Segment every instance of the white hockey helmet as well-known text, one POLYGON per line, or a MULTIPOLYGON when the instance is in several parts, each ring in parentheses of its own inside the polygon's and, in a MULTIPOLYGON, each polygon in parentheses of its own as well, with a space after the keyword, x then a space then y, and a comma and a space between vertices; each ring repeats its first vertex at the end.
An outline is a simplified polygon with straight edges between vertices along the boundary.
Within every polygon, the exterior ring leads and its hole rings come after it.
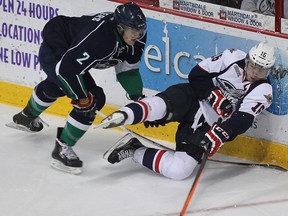
POLYGON ((276 58, 275 57, 275 52, 273 47, 271 47, 265 43, 261 42, 261 43, 251 48, 248 55, 249 56, 249 60, 253 65, 262 69, 269 69, 274 66, 276 58))

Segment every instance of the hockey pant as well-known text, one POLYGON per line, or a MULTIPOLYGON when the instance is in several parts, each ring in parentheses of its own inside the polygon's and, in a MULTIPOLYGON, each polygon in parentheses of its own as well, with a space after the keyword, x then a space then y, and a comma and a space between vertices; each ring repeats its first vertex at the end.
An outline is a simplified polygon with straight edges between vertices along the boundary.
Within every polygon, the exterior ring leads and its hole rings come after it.
POLYGON ((174 85, 168 88, 164 91, 152 97, 146 97, 139 101, 134 102, 127 105, 119 110, 125 111, 128 115, 128 118, 125 122, 125 124, 136 124, 141 123, 147 121, 151 121, 160 120, 166 122, 193 122, 195 114, 199 108, 199 104, 197 99, 194 95, 193 91, 188 84, 177 84, 179 85, 174 85))

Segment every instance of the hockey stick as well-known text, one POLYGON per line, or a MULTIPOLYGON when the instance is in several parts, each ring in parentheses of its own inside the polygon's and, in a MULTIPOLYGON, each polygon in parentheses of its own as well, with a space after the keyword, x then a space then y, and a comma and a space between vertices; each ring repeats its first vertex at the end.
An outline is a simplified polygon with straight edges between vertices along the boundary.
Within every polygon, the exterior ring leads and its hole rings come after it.
POLYGON ((188 195, 186 199, 183 207, 180 213, 180 216, 184 216, 186 212, 188 206, 190 202, 198 184, 201 177, 206 163, 208 159, 209 154, 211 149, 211 142, 210 144, 209 142, 208 147, 205 153, 199 168, 197 172, 196 176, 193 183, 188 195))
MULTIPOLYGON (((244 166, 249 167, 262 167, 276 169, 282 171, 287 171, 287 169, 278 165, 269 164, 263 163, 258 163, 240 162, 230 161, 213 159, 209 158, 208 161, 212 161, 212 162, 229 164, 236 165, 244 166)), ((124 126, 119 126, 121 129, 147 142, 152 145, 159 147, 166 150, 174 150, 172 149, 167 147, 144 136, 137 133, 129 129, 124 126)), ((103 118, 107 117, 106 115, 99 111, 97 111, 97 114, 103 118)))
POLYGON ((152 140, 148 138, 133 131, 123 126, 121 128, 126 131, 143 140, 144 140, 153 145, 161 148, 167 150, 174 150, 172 149, 167 147, 152 140))
MULTIPOLYGON (((208 161, 210 161, 218 163, 223 163, 227 164, 244 166, 253 168, 256 167, 263 167, 267 168, 276 169, 282 171, 287 171, 287 169, 278 165, 269 164, 263 163, 256 163, 242 162, 230 161, 214 159, 208 158, 208 161)), ((171 150, 171 149, 152 140, 135 132, 131 130, 126 128, 123 126, 126 131, 144 140, 153 145, 163 148, 167 150, 171 150)))
POLYGON ((287 169, 283 167, 277 165, 261 163, 255 163, 241 162, 229 161, 213 159, 208 159, 209 161, 219 163, 223 163, 227 164, 238 165, 245 166, 253 168, 254 167, 263 167, 267 168, 276 169, 280 171, 287 171, 287 169))

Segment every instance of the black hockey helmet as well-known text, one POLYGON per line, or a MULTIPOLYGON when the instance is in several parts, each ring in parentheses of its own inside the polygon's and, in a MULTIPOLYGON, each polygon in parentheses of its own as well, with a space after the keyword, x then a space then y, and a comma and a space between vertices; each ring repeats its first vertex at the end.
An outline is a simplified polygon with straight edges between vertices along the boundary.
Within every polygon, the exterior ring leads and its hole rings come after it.
POLYGON ((116 20, 117 24, 117 26, 120 26, 120 28, 125 29, 125 27, 134 28, 132 29, 140 30, 144 32, 146 29, 146 18, 142 11, 138 5, 132 2, 130 2, 125 4, 124 4, 117 7, 114 13, 114 19, 116 20))

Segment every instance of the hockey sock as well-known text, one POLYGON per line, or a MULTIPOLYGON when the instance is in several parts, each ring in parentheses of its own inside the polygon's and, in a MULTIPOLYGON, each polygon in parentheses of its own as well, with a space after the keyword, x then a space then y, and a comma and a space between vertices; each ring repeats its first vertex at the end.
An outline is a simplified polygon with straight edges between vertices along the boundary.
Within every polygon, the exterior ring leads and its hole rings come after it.
POLYGON ((74 146, 79 139, 83 136, 92 124, 95 118, 96 117, 89 117, 79 114, 74 108, 67 118, 67 121, 61 134, 59 138, 60 140, 61 141, 65 143, 69 146, 74 146))
POLYGON ((161 150, 150 148, 140 148, 135 151, 133 159, 144 166, 153 171, 171 179, 178 180, 182 180, 190 176, 194 169, 198 163, 195 159, 188 155, 186 152, 161 150))
POLYGON ((38 104, 32 96, 29 100, 24 112, 25 114, 28 110, 29 113, 27 114, 31 114, 31 115, 36 117, 40 115, 43 111, 47 109, 50 105, 46 105, 46 107, 44 104, 42 105, 41 106, 39 102, 38 104))
MULTIPOLYGON (((138 150, 143 151, 142 154, 142 162, 141 164, 151 170, 155 172, 160 173, 160 167, 159 165, 162 157, 166 151, 167 150, 162 150, 150 148, 146 148, 148 149, 140 149, 138 150)), ((134 160, 135 160, 140 163, 141 162, 137 160, 137 155, 139 155, 139 153, 137 149, 134 155, 134 160)))
POLYGON ((149 121, 161 120, 161 121, 165 122, 166 118, 162 119, 166 116, 166 109, 167 109, 165 101, 161 98, 157 96, 152 96, 154 97, 144 98, 139 101, 134 102, 126 105, 126 106, 121 108, 121 110, 126 112, 128 114, 128 118, 125 123, 126 124, 138 124, 142 122, 149 121))
POLYGON ((25 108, 24 112, 30 112, 25 114, 30 114, 36 117, 38 116, 45 110, 54 103, 56 99, 52 100, 49 100, 45 98, 47 100, 46 103, 43 99, 39 99, 43 97, 44 99, 44 94, 41 92, 36 90, 39 89, 36 87, 25 108), (36 91, 39 95, 39 98, 36 93, 36 91))
POLYGON ((59 138, 59 140, 63 142, 69 146, 74 146, 77 141, 85 134, 86 130, 82 130, 74 126, 68 122, 67 122, 59 138))

